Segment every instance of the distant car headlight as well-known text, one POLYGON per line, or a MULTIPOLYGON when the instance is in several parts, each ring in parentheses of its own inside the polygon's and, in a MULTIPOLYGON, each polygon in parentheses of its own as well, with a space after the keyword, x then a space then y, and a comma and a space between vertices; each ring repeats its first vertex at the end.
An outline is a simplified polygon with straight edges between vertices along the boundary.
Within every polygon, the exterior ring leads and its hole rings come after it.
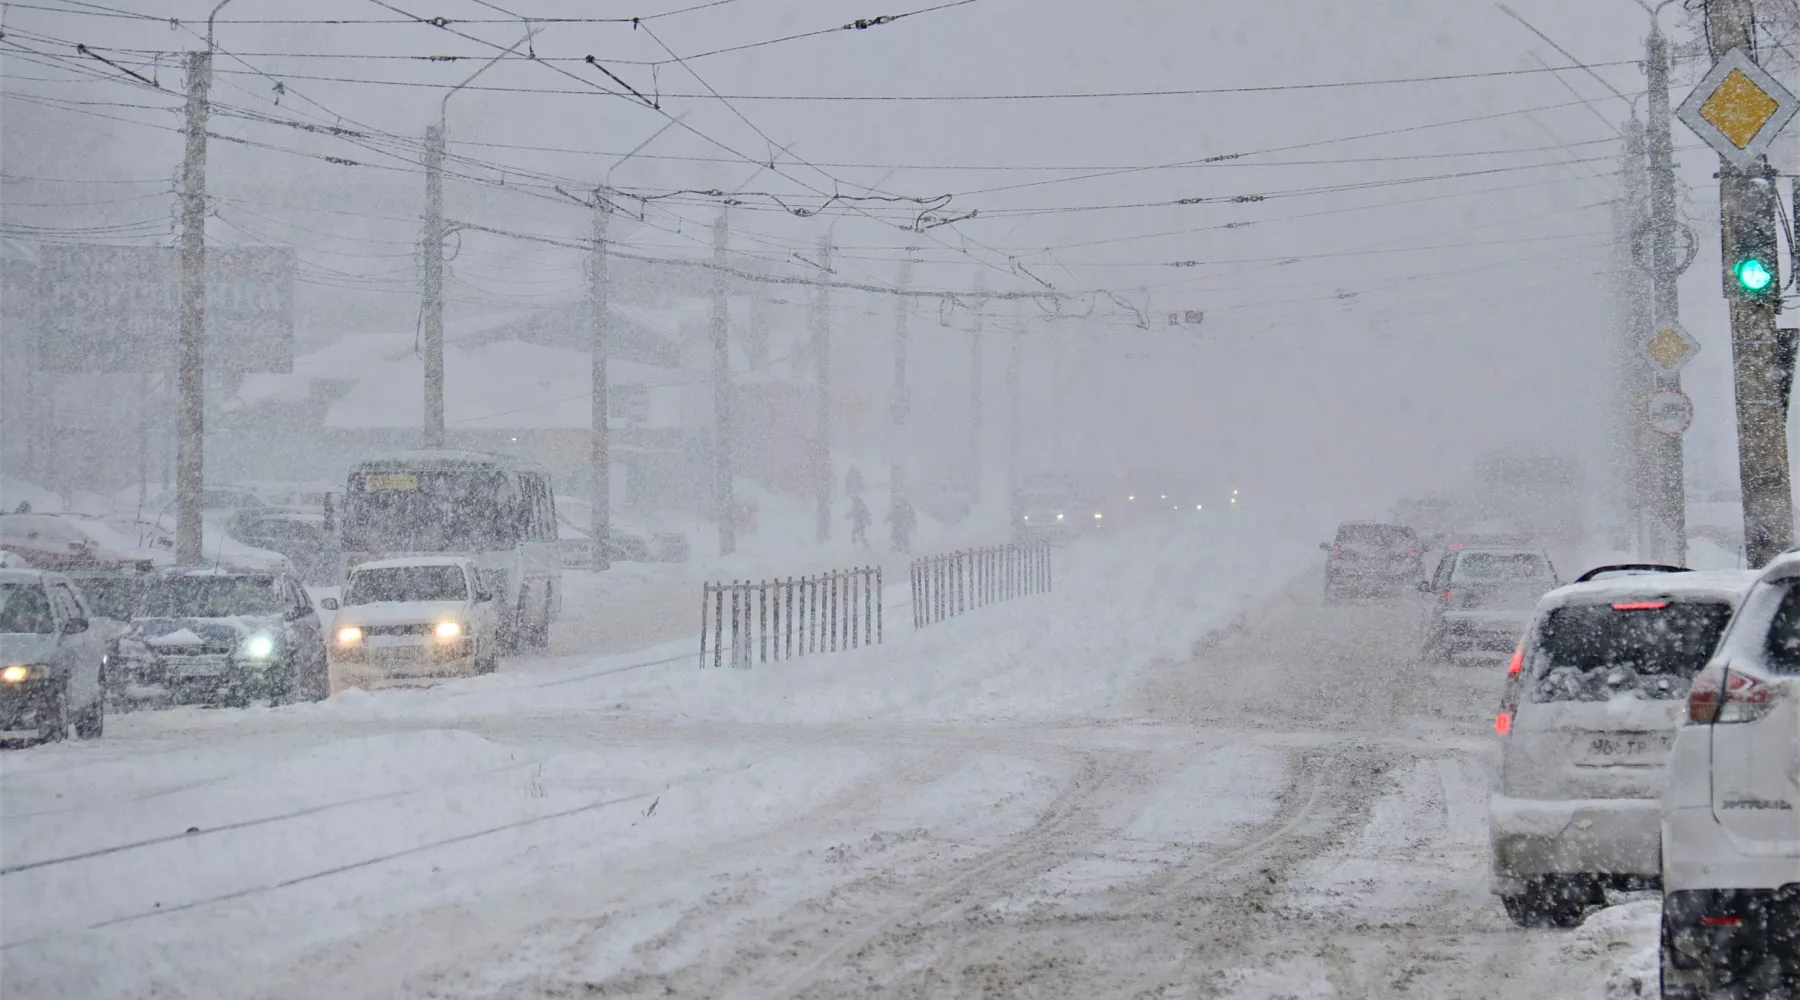
POLYGON ((341 645, 355 645, 363 640, 363 630, 356 626, 347 626, 339 629, 336 634, 337 642, 341 645))
POLYGON ((434 631, 435 636, 441 640, 451 640, 460 636, 464 629, 460 622, 452 620, 437 622, 434 631))
POLYGON ((250 637, 244 642, 240 649, 241 653, 249 659, 261 660, 269 658, 275 650, 275 643, 274 638, 266 634, 258 634, 250 637))
POLYGON ((30 665, 10 664, 0 669, 0 683, 9 684, 19 684, 31 679, 40 672, 42 668, 30 665))
POLYGON ((1099 520, 1103 519, 1103 513, 1097 512, 1093 516, 1094 520, 1099 520))
POLYGON ((1064 515, 1061 513, 1056 514, 1056 519, 1060 521, 1064 519, 1064 515))

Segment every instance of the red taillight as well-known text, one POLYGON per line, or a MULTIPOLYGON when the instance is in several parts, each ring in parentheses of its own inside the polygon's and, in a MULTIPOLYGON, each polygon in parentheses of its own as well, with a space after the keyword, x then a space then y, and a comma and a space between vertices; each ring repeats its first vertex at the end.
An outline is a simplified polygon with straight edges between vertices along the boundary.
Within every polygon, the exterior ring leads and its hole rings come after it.
POLYGON ((1612 609, 1622 611, 1645 610, 1657 610, 1666 608, 1668 604, 1662 601, 1642 601, 1638 602, 1622 602, 1612 604, 1612 609))
POLYGON ((1709 666, 1693 679, 1688 699, 1689 721, 1700 724, 1729 724, 1755 721, 1767 714, 1778 697, 1778 690, 1769 683, 1744 673, 1709 666))
POLYGON ((1505 736, 1509 734, 1512 727, 1513 717, 1513 713, 1509 712, 1501 712, 1496 716, 1495 723, 1496 732, 1501 736, 1505 736))
POLYGON ((1517 675, 1521 673, 1523 662, 1524 641, 1522 638, 1513 654, 1509 664, 1508 673, 1509 677, 1517 675))
POLYGON ((1734 927, 1741 926, 1744 922, 1742 916, 1724 915, 1710 915, 1701 917, 1700 925, 1710 927, 1734 927))
POLYGON ((1446 590, 1442 595, 1442 599, 1445 601, 1450 601, 1452 598, 1452 591, 1446 590))
POLYGON ((1450 543, 1446 545, 1446 550, 1461 550, 1465 547, 1463 543, 1450 543))
POLYGON ((1409 555, 1416 555, 1417 551, 1416 547, 1409 547, 1408 552, 1409 555))
POLYGON ((1333 545, 1333 552, 1341 552, 1342 550, 1341 545, 1333 545))

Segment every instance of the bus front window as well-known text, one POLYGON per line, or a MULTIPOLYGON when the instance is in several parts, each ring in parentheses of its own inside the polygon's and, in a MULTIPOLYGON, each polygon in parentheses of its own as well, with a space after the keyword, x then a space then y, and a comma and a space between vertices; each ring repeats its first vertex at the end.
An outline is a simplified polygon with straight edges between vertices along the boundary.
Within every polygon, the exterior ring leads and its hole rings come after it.
POLYGON ((346 498, 345 527, 346 543, 360 551, 399 552, 477 551, 510 548, 515 542, 516 504, 504 475, 492 472, 371 472, 353 478, 346 498))

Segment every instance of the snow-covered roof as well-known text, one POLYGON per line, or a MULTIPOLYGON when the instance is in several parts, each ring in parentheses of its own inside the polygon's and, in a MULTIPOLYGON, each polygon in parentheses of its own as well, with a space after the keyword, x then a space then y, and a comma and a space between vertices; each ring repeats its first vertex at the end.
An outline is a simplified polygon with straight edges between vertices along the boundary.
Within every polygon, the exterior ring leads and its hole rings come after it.
POLYGON ((373 456, 358 462, 355 468, 394 469, 459 469, 471 466, 498 469, 538 469, 535 462, 515 456, 490 454, 479 452, 449 449, 426 450, 422 449, 373 456))
POLYGON ((1573 605, 1662 600, 1703 600, 1722 601, 1735 605, 1759 575, 1755 570, 1718 570, 1648 574, 1616 577, 1566 585, 1549 592, 1540 601, 1540 610, 1573 605))
POLYGON ((401 556, 369 561, 357 564, 352 568, 351 572, 373 569, 438 566, 455 566, 469 568, 473 567, 473 560, 467 557, 455 556, 401 556))

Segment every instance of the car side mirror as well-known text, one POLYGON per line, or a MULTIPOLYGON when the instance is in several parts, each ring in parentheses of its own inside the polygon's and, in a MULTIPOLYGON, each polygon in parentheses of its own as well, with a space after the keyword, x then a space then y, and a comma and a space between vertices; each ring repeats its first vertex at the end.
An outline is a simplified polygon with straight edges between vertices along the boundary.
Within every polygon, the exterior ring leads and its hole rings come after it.
POLYGON ((1319 543, 1319 547, 1322 551, 1326 551, 1328 552, 1332 550, 1332 543, 1326 542, 1319 543))
POLYGON ((61 631, 65 635, 72 635, 82 633, 88 630, 89 626, 88 619, 81 617, 74 617, 66 620, 63 625, 61 631))
POLYGON ((493 593, 486 591, 477 591, 476 598, 477 603, 490 603, 493 599, 493 593))
POLYGON ((1416 585, 1416 589, 1421 593, 1428 593, 1432 590, 1432 586, 1431 582, 1422 580, 1416 585))
POLYGON ((328 597, 320 600, 320 607, 326 610, 333 611, 339 610, 340 604, 337 598, 328 597))

